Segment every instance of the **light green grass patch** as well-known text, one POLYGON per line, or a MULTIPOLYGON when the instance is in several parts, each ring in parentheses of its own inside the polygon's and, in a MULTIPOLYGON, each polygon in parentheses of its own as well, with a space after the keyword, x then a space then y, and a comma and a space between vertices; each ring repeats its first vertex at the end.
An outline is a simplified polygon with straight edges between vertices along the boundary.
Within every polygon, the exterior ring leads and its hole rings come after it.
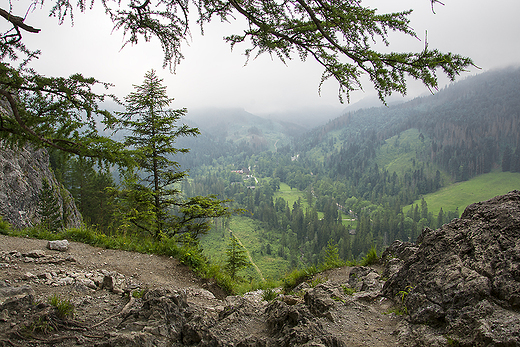
MULTIPOLYGON (((289 261, 277 256, 276 253, 279 248, 280 238, 277 232, 272 231, 268 233, 262 228, 261 223, 253 219, 241 216, 235 216, 231 218, 229 225, 229 230, 213 230, 201 238, 201 244, 205 253, 209 256, 211 261, 217 263, 224 263, 226 255, 226 249, 231 231, 240 241, 250 254, 254 263, 256 264, 262 275, 266 279, 279 279, 287 270, 289 266, 289 261), (266 254, 264 250, 268 243, 271 248, 271 254, 266 254)), ((261 280, 259 275, 253 266, 245 271, 245 279, 250 278, 256 281, 261 280)))
MULTIPOLYGON (((497 171, 477 176, 468 181, 456 183, 443 188, 437 192, 425 195, 424 198, 428 206, 428 211, 433 213, 435 217, 438 214, 441 206, 444 212, 449 211, 455 211, 457 207, 461 214, 467 206, 474 203, 488 200, 498 195, 502 195, 514 190, 520 190, 520 173, 504 172, 497 171)), ((412 204, 402 209, 406 212, 415 204, 421 205, 421 200, 417 200, 412 204)))

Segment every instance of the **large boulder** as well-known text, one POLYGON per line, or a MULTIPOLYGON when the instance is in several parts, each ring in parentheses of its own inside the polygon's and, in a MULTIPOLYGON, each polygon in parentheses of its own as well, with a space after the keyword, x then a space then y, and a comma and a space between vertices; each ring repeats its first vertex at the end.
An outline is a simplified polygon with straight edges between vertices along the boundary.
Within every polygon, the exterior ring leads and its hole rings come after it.
MULTIPOLYGON (((383 295, 401 301, 408 311, 408 321, 412 324, 428 325, 452 341, 457 341, 462 345, 493 346, 520 346, 520 191, 513 191, 508 194, 468 206, 460 219, 456 219, 436 230, 425 229, 419 238, 417 248, 405 247, 416 251, 412 254, 406 253, 406 259, 384 285, 383 295)), ((402 253, 403 247, 396 245, 395 249, 402 253)))

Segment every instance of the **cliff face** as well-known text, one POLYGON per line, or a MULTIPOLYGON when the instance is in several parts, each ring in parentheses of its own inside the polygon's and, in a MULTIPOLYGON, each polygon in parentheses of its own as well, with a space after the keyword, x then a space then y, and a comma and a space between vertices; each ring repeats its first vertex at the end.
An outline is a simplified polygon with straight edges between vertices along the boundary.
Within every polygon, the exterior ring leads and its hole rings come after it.
POLYGON ((55 198, 53 203, 58 205, 58 212, 62 219, 65 227, 80 227, 82 220, 81 216, 74 203, 72 196, 57 181, 53 173, 49 168, 49 156, 45 149, 34 150, 29 147, 12 150, 0 142, 0 216, 16 228, 22 228, 39 224, 42 218, 39 212, 40 199, 44 182, 48 182, 52 194, 55 198))

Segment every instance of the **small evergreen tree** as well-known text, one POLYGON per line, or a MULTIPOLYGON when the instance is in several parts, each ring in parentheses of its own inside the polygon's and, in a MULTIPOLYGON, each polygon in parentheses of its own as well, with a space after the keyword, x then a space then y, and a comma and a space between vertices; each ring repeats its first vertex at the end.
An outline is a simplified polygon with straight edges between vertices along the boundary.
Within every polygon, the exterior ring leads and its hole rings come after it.
POLYGON ((344 266, 344 262, 340 259, 339 255, 339 251, 338 244, 336 243, 331 239, 329 239, 325 252, 325 256, 323 260, 323 265, 322 265, 324 269, 328 269, 338 267, 344 266))
POLYGON ((241 270, 250 266, 251 265, 247 258, 246 252, 243 246, 239 242, 235 236, 231 235, 228 246, 226 251, 227 259, 225 265, 225 269, 229 274, 233 280, 237 279, 237 273, 241 270))
POLYGON ((64 225, 63 221, 62 210, 61 212, 59 201, 52 188, 48 180, 44 179, 42 183, 42 188, 40 192, 39 198, 39 202, 38 211, 41 217, 41 225, 45 228, 51 231, 58 231, 62 229, 64 225))

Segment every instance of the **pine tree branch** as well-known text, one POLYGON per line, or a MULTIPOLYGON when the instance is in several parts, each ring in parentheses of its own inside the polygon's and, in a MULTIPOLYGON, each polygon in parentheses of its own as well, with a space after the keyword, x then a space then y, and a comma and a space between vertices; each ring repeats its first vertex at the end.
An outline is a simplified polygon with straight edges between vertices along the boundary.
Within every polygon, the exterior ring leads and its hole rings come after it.
POLYGON ((13 25, 13 27, 18 28, 20 28, 28 32, 35 33, 39 33, 41 30, 28 25, 24 23, 24 18, 17 16, 13 15, 10 13, 1 8, 0 9, 0 15, 13 25))

